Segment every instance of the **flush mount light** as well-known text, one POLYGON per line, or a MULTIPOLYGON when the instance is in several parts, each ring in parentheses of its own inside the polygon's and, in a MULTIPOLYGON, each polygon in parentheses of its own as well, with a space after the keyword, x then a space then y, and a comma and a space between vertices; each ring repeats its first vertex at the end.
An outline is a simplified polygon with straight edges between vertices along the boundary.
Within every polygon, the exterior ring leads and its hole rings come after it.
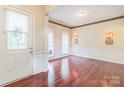
POLYGON ((85 15, 86 15, 86 11, 84 10, 79 10, 78 11, 77 10, 75 14, 77 17, 81 17, 85 15))

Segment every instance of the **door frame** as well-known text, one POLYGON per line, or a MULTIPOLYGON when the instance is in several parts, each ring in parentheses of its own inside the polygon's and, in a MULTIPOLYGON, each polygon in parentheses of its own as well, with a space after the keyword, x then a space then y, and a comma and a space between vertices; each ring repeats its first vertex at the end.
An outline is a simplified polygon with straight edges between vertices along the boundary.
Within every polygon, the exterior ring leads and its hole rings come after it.
MULTIPOLYGON (((3 8, 3 15, 4 13, 3 17, 2 21, 3 19, 3 28, 2 26, 3 32, 4 33, 5 33, 7 32, 4 32, 5 30, 5 11, 4 10, 6 10, 6 9, 18 12, 23 13, 31 16, 29 17, 32 19, 31 22, 29 29, 31 29, 31 39, 30 40, 33 51, 34 51, 35 37, 35 12, 34 12, 29 9, 22 8, 22 6, 18 6, 6 5, 2 5, 4 6, 0 6, 3 8)), ((33 75, 33 53, 31 54, 32 58, 32 61, 31 66, 32 64, 31 70, 32 68, 31 74, 21 78, 15 80, 10 82, 4 83, 6 84, 0 85, 0 86, 4 86, 12 83, 17 81, 28 77, 33 75)), ((8 50, 6 45, 5 49, 6 47, 5 51, 7 51, 8 50)), ((8 41, 6 40, 5 40, 6 42, 8 41)))

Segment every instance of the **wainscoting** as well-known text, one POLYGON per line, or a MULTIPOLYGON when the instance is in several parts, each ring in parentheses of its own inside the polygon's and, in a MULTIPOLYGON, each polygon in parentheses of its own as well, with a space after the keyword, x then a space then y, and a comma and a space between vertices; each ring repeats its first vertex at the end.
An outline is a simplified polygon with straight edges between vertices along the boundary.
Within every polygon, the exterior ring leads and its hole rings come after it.
POLYGON ((36 74, 42 72, 48 71, 48 52, 36 52, 35 54, 34 52, 33 59, 33 74, 36 74))
POLYGON ((71 48, 69 48, 68 53, 64 53, 63 55, 62 50, 61 48, 55 48, 54 51, 54 56, 49 57, 48 60, 52 60, 55 59, 60 58, 71 55, 71 48))
POLYGON ((100 48, 72 48, 72 55, 83 57, 95 59, 106 61, 115 63, 124 64, 124 50, 114 49, 100 48))

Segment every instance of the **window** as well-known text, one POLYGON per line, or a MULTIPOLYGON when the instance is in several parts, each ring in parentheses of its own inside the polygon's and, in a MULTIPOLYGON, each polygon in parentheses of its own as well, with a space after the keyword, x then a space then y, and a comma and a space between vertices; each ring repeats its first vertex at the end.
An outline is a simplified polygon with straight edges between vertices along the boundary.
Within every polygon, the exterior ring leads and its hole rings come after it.
POLYGON ((7 45, 8 49, 23 49, 27 48, 27 40, 28 26, 28 16, 21 13, 9 10, 6 10, 5 15, 6 13, 5 18, 5 28, 7 35, 7 45))
POLYGON ((68 53, 68 32, 62 32, 62 53, 68 53))
POLYGON ((54 33, 52 31, 48 33, 48 57, 50 57, 54 55, 54 33))

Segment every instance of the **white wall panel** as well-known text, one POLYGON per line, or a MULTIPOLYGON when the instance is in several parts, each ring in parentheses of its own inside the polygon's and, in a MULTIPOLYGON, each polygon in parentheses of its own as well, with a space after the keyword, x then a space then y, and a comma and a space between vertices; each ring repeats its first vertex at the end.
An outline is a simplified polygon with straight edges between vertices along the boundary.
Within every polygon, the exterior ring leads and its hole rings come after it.
POLYGON ((33 74, 36 74, 42 72, 48 71, 48 54, 45 52, 40 52, 38 53, 34 53, 33 60, 33 74))
POLYGON ((74 52, 72 48, 72 55, 80 56, 83 57, 97 59, 101 60, 115 63, 124 64, 124 50, 113 49, 99 48, 80 48, 75 51, 74 49, 74 52))

